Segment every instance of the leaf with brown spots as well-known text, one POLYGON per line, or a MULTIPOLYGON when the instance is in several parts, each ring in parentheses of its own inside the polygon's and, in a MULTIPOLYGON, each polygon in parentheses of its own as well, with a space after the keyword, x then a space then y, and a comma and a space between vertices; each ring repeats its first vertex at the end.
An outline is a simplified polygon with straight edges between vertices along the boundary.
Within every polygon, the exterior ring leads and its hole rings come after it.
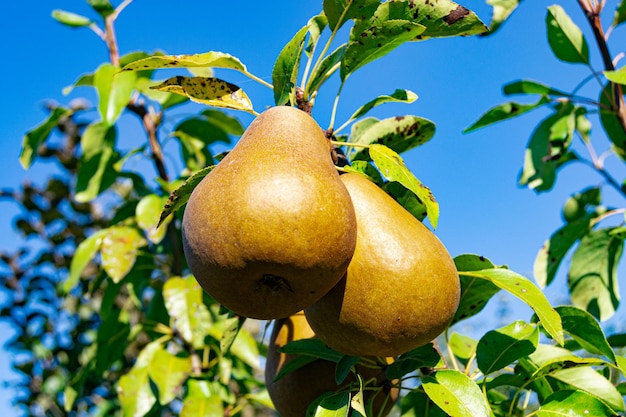
POLYGON ((157 227, 159 227, 169 215, 177 211, 186 204, 193 190, 199 183, 215 166, 215 165, 203 168, 192 175, 178 188, 172 192, 166 202, 160 217, 157 227))
POLYGON ((284 105, 289 102, 295 105, 295 90, 297 79, 299 65, 304 47, 305 38, 309 30, 309 26, 303 26, 284 47, 279 54, 274 64, 272 72, 272 79, 274 87, 274 97, 276 105, 284 105))
POLYGON ((231 69, 246 73, 248 68, 237 58, 229 54, 215 51, 205 53, 189 55, 157 55, 135 61, 123 67, 121 71, 130 71, 171 68, 192 68, 196 67, 211 68, 220 68, 231 69))
POLYGON ((175 76, 151 88, 156 90, 174 93, 189 97, 192 101, 212 106, 237 110, 241 110, 255 114, 251 101, 246 94, 240 87, 217 78, 175 76))

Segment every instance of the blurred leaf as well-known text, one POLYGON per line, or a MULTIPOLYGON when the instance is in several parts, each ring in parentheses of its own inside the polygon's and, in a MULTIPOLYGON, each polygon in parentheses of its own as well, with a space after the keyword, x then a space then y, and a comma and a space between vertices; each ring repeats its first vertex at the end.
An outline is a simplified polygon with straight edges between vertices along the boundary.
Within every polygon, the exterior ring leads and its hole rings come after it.
POLYGON ((136 74, 130 72, 120 73, 118 68, 110 64, 103 64, 98 68, 94 74, 94 85, 96 88, 99 96, 98 109, 103 122, 110 126, 114 124, 128 103, 133 92, 136 79, 136 74))
POLYGON ((323 10, 328 20, 328 24, 331 30, 335 31, 350 19, 358 19, 360 20, 367 19, 372 16, 378 6, 379 2, 378 0, 323 0, 323 10))
POLYGON ((392 363, 388 366, 385 372, 386 377, 390 380, 400 379, 407 374, 413 372, 422 367, 435 367, 442 358, 431 342, 421 347, 412 350, 401 355, 392 363))
POLYGON ((402 44, 416 37, 426 30, 424 26, 409 21, 397 20, 385 20, 373 25, 369 20, 361 24, 355 24, 350 35, 350 40, 341 61, 340 76, 342 81, 344 81, 359 68, 387 54, 402 44))
POLYGON ((129 322, 121 317, 125 315, 120 309, 114 309, 97 328, 97 345, 95 371, 100 376, 110 369, 120 365, 116 363, 122 358, 128 345, 128 340, 131 330, 129 322))
POLYGON ((583 34, 576 24, 571 19, 560 5, 553 5, 548 7, 548 13, 546 17, 547 35, 550 46, 554 55, 559 59, 566 62, 575 63, 582 63, 589 64, 589 51, 587 42, 583 34))
MULTIPOLYGON (((241 123, 237 118, 227 114, 221 110, 209 109, 204 109, 201 113, 207 120, 211 124, 228 135, 234 135, 239 136, 244 133, 245 129, 241 123)), ((230 138, 227 140, 219 139, 231 144, 230 138)))
POLYGON ((590 314, 585 311, 572 306, 563 306, 555 308, 561 317, 564 331, 580 344, 588 352, 604 356, 614 363, 616 363, 616 357, 600 326, 595 318, 590 314))
POLYGON ((109 0, 87 0, 87 3, 97 12, 104 18, 114 13, 115 9, 111 4, 109 0))
POLYGON ((522 357, 526 356, 535 351, 539 341, 539 330, 535 325, 529 324, 522 321, 515 321, 507 326, 487 332, 479 341, 476 350, 477 365, 484 375, 487 375, 500 370, 522 357))
POLYGON ((149 376, 158 388, 159 398, 159 403, 164 405, 168 404, 176 398, 177 392, 186 379, 191 370, 191 357, 184 358, 175 356, 160 346, 160 347, 154 354, 149 366, 149 376))
POLYGON ((347 45, 344 43, 338 47, 330 54, 324 58, 315 72, 311 74, 311 77, 308 82, 307 89, 308 93, 311 94, 317 91, 324 82, 337 70, 345 52, 347 45))
POLYGON ((422 377, 422 387, 430 399, 445 412, 452 417, 487 417, 490 415, 488 406, 486 400, 477 384, 464 374, 458 371, 452 370, 439 370, 433 375, 426 376, 422 377))
POLYGON ((608 416, 613 414, 609 408, 605 406, 602 402, 586 393, 581 391, 568 390, 556 392, 549 397, 544 401, 536 412, 537 417, 573 416, 571 417, 581 416, 579 417, 594 416, 608 416))
POLYGON ((348 417, 350 410, 350 402, 351 396, 349 391, 345 391, 328 395, 321 398, 321 401, 316 401, 311 404, 307 412, 307 416, 318 417, 348 417))
POLYGON ((582 237, 579 245, 573 255, 568 276, 568 284, 573 304, 577 307, 586 310, 602 321, 606 320, 614 314, 619 304, 619 289, 617 273, 618 264, 623 250, 623 239, 612 234, 612 228, 603 228, 605 229, 594 230, 582 237))
POLYGON ((348 122, 355 120, 361 117, 367 113, 373 108, 382 104, 390 102, 407 103, 412 103, 419 97, 415 93, 409 90, 400 89, 396 89, 391 95, 383 95, 379 96, 363 105, 357 109, 353 115, 349 118, 348 122))
POLYGON ((537 254, 534 264, 534 278, 542 289, 551 284, 555 277, 560 264, 569 250, 576 242, 590 231, 591 220, 595 215, 588 215, 583 218, 579 219, 567 224, 553 233, 549 240, 547 240, 537 254))
POLYGON ((532 80, 519 80, 506 84, 503 88, 503 92, 505 95, 526 94, 538 94, 547 96, 568 97, 572 97, 571 94, 551 87, 532 80))
POLYGON ((38 149, 49 137, 53 129, 57 127, 62 118, 72 114, 72 110, 61 107, 55 107, 44 122, 28 132, 26 134, 23 139, 20 155, 20 163, 24 169, 29 169, 37 154, 38 149))
POLYGON ((260 369, 259 358, 259 351, 257 343, 253 336, 246 330, 242 329, 237 335, 232 344, 230 351, 237 357, 250 366, 255 369, 260 369))
POLYGON ((613 144, 616 152, 622 159, 626 159, 626 133, 622 125, 615 109, 617 108, 615 90, 612 84, 608 83, 602 91, 599 98, 600 104, 600 118, 602 126, 608 137, 613 144))
POLYGON ((236 316, 226 318, 223 322, 225 325, 222 334, 220 338, 220 355, 224 355, 229 352, 242 327, 245 322, 246 317, 236 316))
POLYGON ((157 244, 161 242, 167 233, 167 227, 173 217, 169 215, 159 226, 160 215, 167 200, 167 197, 163 197, 156 194, 149 194, 141 199, 136 206, 136 217, 138 226, 146 232, 149 240, 153 243, 157 244))
POLYGON ((612 23, 613 26, 617 26, 621 24, 625 21, 626 21, 626 2, 623 0, 621 0, 617 6, 616 9, 613 22, 612 23))
POLYGON ((145 346, 139 355, 136 362, 129 372, 121 376, 118 383, 117 390, 124 416, 145 416, 156 402, 156 399, 153 394, 150 386, 149 375, 149 366, 155 354, 160 348, 160 343, 152 342, 145 346))
POLYGON ((607 209, 598 207, 602 202, 601 189, 598 187, 588 187, 568 198, 564 204, 563 213, 564 220, 570 223, 588 216, 596 216, 601 214, 607 209))
POLYGON ((528 104, 513 102, 507 102, 496 106, 490 109, 485 113, 475 122, 471 125, 463 130, 465 134, 483 127, 499 122, 513 118, 538 108, 551 101, 545 97, 541 97, 536 103, 528 104))
POLYGON ((456 332, 452 332, 449 338, 448 344, 450 348, 454 354, 454 356, 461 360, 466 367, 468 361, 476 352, 478 341, 466 335, 462 335, 456 332))
POLYGON ((622 67, 617 70, 613 71, 604 71, 604 75, 606 76, 609 81, 619 84, 624 85, 626 85, 626 67, 622 67))
POLYGON ((93 259, 100 249, 103 238, 106 234, 108 230, 104 229, 96 232, 84 240, 77 246, 71 261, 68 278, 63 284, 63 292, 67 293, 76 286, 81 277, 81 275, 84 270, 93 259))
POLYGON ((174 327, 179 331, 182 336, 187 342, 192 344, 195 349, 201 349, 204 345, 204 340, 212 324, 209 312, 207 308, 203 303, 203 291, 193 276, 189 276, 185 278, 173 277, 168 279, 163 286, 163 294, 167 310, 174 323, 174 327))
POLYGON ((89 18, 70 12, 58 9, 52 11, 52 17, 60 23, 72 27, 82 27, 89 26, 94 23, 89 18))
POLYGON ((437 227, 439 214, 439 207, 431 191, 424 185, 409 171, 401 157, 395 152, 384 145, 372 144, 369 149, 370 156, 384 177, 391 181, 397 181, 415 194, 425 206, 431 225, 435 228, 437 227))
POLYGON ((114 126, 109 126, 105 123, 101 121, 88 125, 81 140, 81 144, 83 151, 81 158, 77 176, 76 193, 75 197, 78 202, 88 202, 94 199, 113 184, 117 176, 117 172, 113 167, 118 156, 115 151, 116 131, 114 126))
POLYGON ((212 417, 224 415, 224 408, 221 398, 217 395, 211 392, 210 387, 207 381, 190 379, 187 383, 188 389, 183 401, 180 417, 212 417))
POLYGON ((106 230, 106 234, 102 237, 101 249, 102 263, 102 267, 115 283, 120 282, 129 272, 135 263, 137 253, 139 248, 148 244, 135 228, 120 226, 114 226, 106 230))
POLYGON ((449 415, 439 408, 426 394, 423 390, 410 390, 407 394, 402 396, 400 400, 401 414, 402 417, 448 417, 449 415))
POLYGON ((171 92, 189 97, 192 101, 212 106, 244 111, 254 113, 253 107, 251 101, 242 89, 236 85, 217 78, 176 76, 150 88, 162 91, 171 92))
POLYGON ((295 91, 300 61, 304 45, 304 41, 309 29, 308 26, 303 26, 284 47, 279 54, 274 64, 272 72, 272 77, 274 88, 274 99, 276 105, 284 105, 288 103, 296 104, 295 95, 295 91))
POLYGON ((461 292, 459 305, 452 322, 453 323, 469 318, 480 312, 494 295, 500 291, 499 287, 487 280, 465 275, 461 272, 468 271, 479 271, 485 269, 495 268, 492 262, 486 258, 478 255, 467 254, 465 255, 460 255, 454 258, 455 264, 459 272, 459 276, 461 285, 461 292))
POLYGON ((509 17, 515 10, 518 6, 521 0, 487 0, 486 2, 493 7, 492 17, 491 22, 489 28, 489 32, 484 34, 488 35, 495 33, 500 27, 509 17))
POLYGON ((178 188, 169 196, 160 217, 159 225, 171 214, 177 211, 186 204, 193 190, 200 182, 215 166, 208 166, 196 172, 192 175, 178 188))

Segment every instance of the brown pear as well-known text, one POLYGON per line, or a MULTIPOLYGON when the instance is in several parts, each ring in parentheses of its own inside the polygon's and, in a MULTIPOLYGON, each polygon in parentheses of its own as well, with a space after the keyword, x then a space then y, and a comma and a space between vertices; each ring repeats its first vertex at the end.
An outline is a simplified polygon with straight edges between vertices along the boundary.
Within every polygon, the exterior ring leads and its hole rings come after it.
MULTIPOLYGON (((284 354, 277 350, 291 341, 316 337, 313 331, 309 326, 303 313, 301 312, 286 318, 275 321, 269 343, 265 373, 265 379, 269 395, 281 417, 305 417, 307 409, 312 402, 326 392, 335 392, 348 389, 351 383, 356 381, 354 374, 350 374, 340 386, 336 385, 335 374, 336 363, 327 360, 317 359, 310 363, 287 374, 275 381, 274 380, 283 367, 299 356, 291 354, 284 354)), ((356 369, 365 381, 371 383, 366 388, 364 398, 366 408, 371 403, 374 416, 384 417, 390 412, 399 395, 399 389, 395 387, 384 376, 385 363, 381 364, 379 358, 368 358, 369 362, 378 364, 370 367, 363 367, 357 363, 356 369)), ((394 358, 387 358, 386 362, 391 363, 394 358)))
POLYGON ((330 142, 310 115, 298 109, 282 106, 266 110, 252 122, 232 151, 200 182, 191 194, 184 213, 182 228, 184 252, 191 271, 205 291, 221 304, 242 316, 260 319, 282 318, 298 312, 324 295, 341 279, 353 254, 356 242, 355 217, 350 197, 332 162, 330 142))
POLYGON ((340 176, 351 195, 357 218, 357 246, 346 275, 326 296, 305 310, 306 317, 318 337, 333 349, 348 355, 396 356, 426 344, 436 337, 447 327, 457 310, 460 294, 460 283, 455 265, 449 253, 439 239, 426 227, 376 185, 363 176, 353 173, 340 176))

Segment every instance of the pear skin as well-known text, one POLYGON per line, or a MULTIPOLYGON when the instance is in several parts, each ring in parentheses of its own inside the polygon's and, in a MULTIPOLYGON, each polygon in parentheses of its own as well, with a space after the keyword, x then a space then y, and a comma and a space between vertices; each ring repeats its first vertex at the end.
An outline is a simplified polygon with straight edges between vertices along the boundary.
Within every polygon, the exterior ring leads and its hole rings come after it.
POLYGON ((252 122, 232 151, 201 181, 191 194, 184 213, 182 227, 184 252, 191 271, 205 291, 218 302, 241 316, 259 319, 270 319, 288 317, 321 298, 342 278, 353 254, 356 243, 356 220, 350 197, 332 162, 330 142, 310 115, 295 108, 282 106, 268 109, 252 122))
MULTIPOLYGON (((350 383, 356 383, 355 375, 351 372, 339 387, 335 379, 336 363, 327 360, 317 359, 310 363, 287 374, 274 382, 274 379, 285 365, 298 357, 298 355, 280 353, 279 349, 289 342, 302 339, 313 338, 315 334, 307 322, 303 311, 287 318, 276 320, 270 337, 265 372, 265 380, 269 395, 281 417, 302 417, 306 415, 306 410, 313 401, 326 392, 335 392, 349 387, 350 383)), ((366 407, 371 404, 373 411, 372 416, 384 417, 389 414, 399 395, 399 389, 387 380, 384 376, 384 369, 387 363, 392 363, 393 358, 385 358, 386 363, 380 364, 380 358, 368 358, 369 362, 379 364, 373 367, 364 367, 357 364, 356 369, 365 381, 369 381, 364 397, 366 407)))
POLYGON ((357 245, 346 275, 326 296, 305 310, 306 317, 318 337, 330 347, 344 354, 358 356, 396 356, 426 344, 443 332, 452 319, 458 307, 460 294, 460 282, 453 259, 439 239, 426 227, 376 185, 360 174, 350 173, 340 176, 351 195, 357 219, 357 245))

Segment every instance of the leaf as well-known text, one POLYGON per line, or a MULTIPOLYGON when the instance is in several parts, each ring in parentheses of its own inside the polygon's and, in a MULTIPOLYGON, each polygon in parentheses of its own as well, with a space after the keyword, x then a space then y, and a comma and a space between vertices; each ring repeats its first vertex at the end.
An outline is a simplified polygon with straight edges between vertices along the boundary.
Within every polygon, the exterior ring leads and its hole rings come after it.
POLYGON ((525 94, 536 94, 561 97, 572 97, 572 94, 556 89, 532 80, 518 80, 505 85, 502 92, 506 95, 525 94))
POLYGON ((220 338, 220 355, 223 356, 229 352, 240 331, 242 327, 245 322, 246 317, 236 316, 233 315, 232 317, 228 317, 224 319, 222 323, 225 325, 222 334, 220 338))
POLYGON ((125 317, 127 315, 118 308, 112 309, 111 314, 103 315, 103 320, 97 328, 97 348, 95 362, 95 371, 100 377, 107 371, 119 365, 118 361, 122 358, 126 349, 131 331, 130 325, 125 317))
POLYGON ((256 341, 252 335, 246 330, 242 329, 237 335, 231 347, 231 353, 253 368, 260 369, 259 356, 259 349, 256 341))
POLYGON ((353 115, 349 118, 348 122, 355 120, 361 117, 367 113, 373 108, 382 104, 390 102, 405 103, 409 104, 414 102, 419 97, 415 93, 409 90, 401 89, 397 89, 390 95, 383 95, 379 96, 363 105, 357 109, 353 115))
POLYGON ((168 216, 160 225, 160 215, 168 197, 162 197, 156 194, 149 194, 141 199, 136 206, 136 217, 138 226, 144 230, 147 234, 148 238, 152 243, 157 244, 161 242, 167 232, 167 227, 172 219, 172 216, 168 216))
POLYGON ((308 31, 310 36, 309 37, 305 50, 308 56, 311 56, 320 38, 321 34, 328 25, 328 20, 325 14, 323 12, 309 19, 307 23, 308 31))
POLYGON ((490 415, 488 406, 486 400, 477 384, 461 372, 452 370, 439 370, 434 375, 422 377, 422 386, 429 398, 451 417, 487 417, 490 415))
POLYGON ((493 9, 491 22, 490 24, 489 31, 485 34, 492 34, 496 32, 500 27, 509 17, 515 10, 518 7, 521 0, 486 0, 487 4, 491 5, 493 9))
POLYGON ((612 234, 611 227, 592 231, 584 236, 573 255, 568 276, 568 284, 573 304, 577 307, 588 311, 601 321, 607 320, 614 314, 619 304, 619 287, 617 273, 618 264, 623 250, 623 239, 612 234))
POLYGON ((135 263, 137 256, 138 249, 148 243, 143 238, 134 227, 114 226, 109 228, 102 238, 101 249, 102 263, 102 267, 115 283, 120 282, 129 272, 135 263))
POLYGON ((435 228, 437 227, 439 214, 439 207, 431 191, 424 185, 409 171, 401 157, 392 150, 383 145, 374 144, 369 147, 370 156, 384 177, 391 181, 397 181, 415 194, 425 206, 431 225, 435 228))
POLYGON ((319 90, 320 86, 337 70, 345 52, 347 45, 344 43, 323 59, 318 68, 312 73, 305 90, 312 94, 319 90))
POLYGON ((173 321, 173 325, 180 333, 184 339, 196 349, 201 349, 204 345, 204 340, 212 324, 209 311, 203 303, 203 291, 193 276, 189 276, 185 278, 177 277, 168 278, 163 287, 163 294, 167 310, 173 321))
POLYGON ((421 347, 412 350, 401 355, 392 363, 388 366, 385 372, 386 377, 390 380, 400 379, 407 374, 413 372, 422 367, 435 367, 441 359, 439 352, 435 349, 433 344, 429 343, 421 347))
POLYGON ((504 327, 487 332, 479 341, 476 350, 477 365, 484 375, 488 375, 494 372, 498 371, 519 359, 534 352, 539 342, 539 330, 535 325, 529 324, 522 321, 516 321, 504 327))
POLYGON ((52 11, 52 17, 60 23, 72 27, 82 27, 89 26, 94 23, 92 20, 86 17, 70 12, 58 9, 52 11))
POLYGON ((612 24, 613 26, 617 26, 621 24, 625 21, 626 21, 626 2, 623 0, 621 0, 617 6, 612 24))
POLYGON ((116 133, 115 127, 107 124, 101 121, 88 125, 81 139, 81 145, 83 149, 78 170, 76 186, 76 192, 75 199, 79 202, 83 203, 91 201, 112 185, 117 177, 117 172, 113 166, 118 156, 115 151, 116 133))
POLYGON ((314 417, 348 417, 350 409, 350 401, 351 397, 349 391, 348 391, 323 396, 320 401, 316 401, 310 405, 306 415, 314 417))
POLYGON ((124 416, 145 416, 156 402, 156 398, 153 395, 149 380, 149 365, 156 351, 160 348, 160 344, 156 342, 151 342, 143 348, 131 370, 120 378, 117 387, 117 392, 121 405, 124 416))
POLYGON ((163 405, 168 404, 176 398, 177 392, 186 379, 191 370, 191 357, 178 357, 170 353, 161 346, 154 354, 149 366, 149 376, 158 388, 159 398, 159 403, 163 405))
POLYGON ((588 215, 585 217, 567 224, 554 232, 548 240, 544 244, 537 254, 534 264, 534 278, 542 289, 551 284, 555 277, 559 266, 567 253, 574 243, 589 232, 593 215, 588 215))
POLYGON ((189 97, 192 101, 212 106, 237 110, 247 111, 254 114, 252 104, 248 97, 241 88, 236 85, 217 78, 176 76, 150 88, 162 91, 171 92, 189 97))
POLYGON ((621 395, 613 384, 596 370, 589 366, 584 366, 580 367, 574 367, 556 371, 549 375, 548 379, 555 387, 555 391, 560 391, 574 388, 578 391, 587 393, 611 408, 613 411, 618 412, 624 411, 624 402, 621 395))
POLYGON ((556 342, 562 345, 564 341, 562 325, 560 317, 551 305, 543 293, 526 278, 514 272, 507 269, 485 269, 477 271, 459 271, 459 275, 479 278, 484 279, 489 281, 520 299, 534 310, 548 334, 554 338, 556 342))
POLYGON ((340 73, 340 77, 343 82, 353 73, 359 68, 387 54, 402 44, 414 38, 426 30, 424 26, 404 20, 387 20, 380 22, 380 25, 373 26, 368 22, 362 25, 355 25, 352 30, 350 36, 350 40, 341 61, 340 73))
POLYGON ((81 278, 81 275, 84 270, 93 259, 100 249, 103 237, 107 232, 107 229, 96 232, 84 240, 77 246, 71 261, 68 278, 63 284, 63 292, 67 293, 73 289, 81 278))
POLYGON ((331 30, 335 31, 341 27, 346 22, 351 19, 366 19, 372 16, 378 6, 379 2, 378 0, 323 0, 323 10, 328 20, 328 24, 331 30))
MULTIPOLYGON (((386 182, 382 187, 385 192, 390 195, 405 209, 420 221, 423 221, 427 214, 425 207, 413 192, 407 189, 399 183, 394 181, 386 182)), ((366 170, 365 174, 368 174, 367 170, 371 167, 372 170, 375 170, 372 165, 363 161, 353 161, 352 168, 355 168, 355 164, 364 162, 366 170)))
POLYGON ((607 79, 612 82, 617 84, 626 85, 626 67, 622 67, 617 70, 611 71, 605 71, 603 72, 607 79))
POLYGON ((555 308, 561 317, 564 331, 580 344, 588 352, 604 356, 614 363, 616 363, 616 357, 613 350, 596 319, 592 315, 581 309, 571 306, 563 306, 555 308))
POLYGON ((152 70, 156 69, 173 68, 218 68, 231 69, 242 72, 247 75, 249 74, 246 67, 238 58, 226 53, 214 51, 204 53, 191 55, 156 55, 130 63, 123 67, 122 71, 152 70))
POLYGON ((193 190, 200 182, 215 166, 213 165, 204 168, 196 172, 188 178, 185 181, 180 187, 173 191, 167 200, 164 207, 159 220, 159 225, 171 214, 177 211, 186 204, 193 190))
POLYGON ((49 137, 53 129, 57 127, 59 123, 63 118, 72 114, 72 110, 62 107, 55 107, 43 123, 26 133, 23 139, 19 159, 21 164, 24 169, 29 169, 33 162, 37 154, 39 148, 49 137))
POLYGON ((604 88, 600 94, 599 100, 600 102, 600 118, 602 126, 608 137, 613 144, 616 152, 622 159, 626 158, 626 133, 621 123, 616 111, 617 107, 616 102, 616 92, 611 83, 608 83, 604 88))
POLYGON ((476 352, 478 341, 468 336, 460 334, 456 332, 452 332, 449 338, 448 345, 454 354, 455 357, 462 360, 463 364, 467 365, 468 361, 476 352))
POLYGON ((87 3, 98 13, 104 18, 114 13, 115 9, 111 4, 109 0, 87 0, 87 3))
POLYGON ((321 340, 313 338, 308 339, 302 339, 291 341, 279 349, 280 352, 287 354, 305 355, 334 362, 338 362, 343 356, 342 354, 331 349, 324 344, 321 340))
POLYGON ((463 130, 465 134, 483 127, 519 116, 542 106, 550 102, 549 98, 541 97, 540 100, 535 103, 529 104, 514 102, 507 102, 496 106, 490 109, 485 113, 475 122, 471 125, 463 130))
POLYGON ((284 47, 279 54, 274 64, 272 72, 272 79, 274 87, 274 97, 276 105, 284 105, 288 103, 296 104, 295 97, 295 91, 300 61, 304 46, 304 41, 309 29, 308 26, 303 26, 284 47))
POLYGON ((546 17, 547 35, 550 46, 554 55, 559 59, 566 62, 589 64, 589 51, 587 42, 582 32, 579 28, 571 19, 560 5, 553 5, 548 7, 548 13, 546 17))
POLYGON ((296 355, 291 361, 285 363, 281 368, 279 372, 275 377, 273 382, 279 381, 278 380, 286 375, 311 363, 318 360, 318 358, 311 356, 296 355))
POLYGON ((354 367, 359 361, 361 357, 345 355, 337 362, 335 372, 335 381, 338 386, 342 384, 350 373, 354 367))
POLYGON ((610 409, 597 399, 581 391, 568 390, 556 392, 549 397, 544 401, 536 412, 537 417, 554 417, 569 416, 573 417, 602 416, 608 416, 613 414, 610 409))
POLYGON ((135 73, 120 73, 118 68, 110 64, 103 64, 95 71, 93 81, 99 96, 98 108, 101 118, 108 126, 112 126, 128 104, 134 89, 135 83, 137 77, 135 73))
POLYGON ((187 381, 188 389, 183 401, 180 417, 211 417, 224 415, 224 410, 223 403, 218 394, 212 393, 208 382, 204 380, 199 380, 191 379, 187 381))
POLYGON ((461 286, 461 294, 458 308, 451 323, 455 323, 473 316, 480 312, 494 295, 501 289, 490 281, 462 274, 463 271, 477 271, 487 269, 495 268, 492 262, 486 258, 478 255, 467 254, 455 257, 454 259, 459 275, 461 286))
POLYGON ((402 396, 400 400, 401 414, 402 417, 448 417, 448 415, 435 404, 430 399, 423 390, 410 390, 407 394, 402 396))

